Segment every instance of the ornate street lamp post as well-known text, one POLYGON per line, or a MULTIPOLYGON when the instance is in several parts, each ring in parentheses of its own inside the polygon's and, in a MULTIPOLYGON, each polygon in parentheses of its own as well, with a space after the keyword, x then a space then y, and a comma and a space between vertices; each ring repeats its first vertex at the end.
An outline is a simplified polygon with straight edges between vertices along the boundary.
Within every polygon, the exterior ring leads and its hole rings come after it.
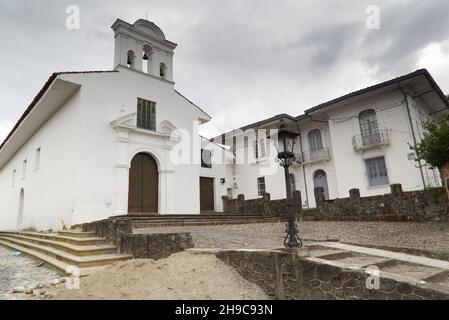
POLYGON ((286 227, 286 236, 284 240, 284 246, 288 248, 299 248, 303 245, 298 235, 298 229, 295 220, 295 211, 293 201, 290 178, 289 168, 295 160, 294 147, 298 134, 287 131, 285 124, 281 124, 278 134, 278 158, 281 166, 284 168, 285 179, 287 198, 287 209, 288 223, 286 227))

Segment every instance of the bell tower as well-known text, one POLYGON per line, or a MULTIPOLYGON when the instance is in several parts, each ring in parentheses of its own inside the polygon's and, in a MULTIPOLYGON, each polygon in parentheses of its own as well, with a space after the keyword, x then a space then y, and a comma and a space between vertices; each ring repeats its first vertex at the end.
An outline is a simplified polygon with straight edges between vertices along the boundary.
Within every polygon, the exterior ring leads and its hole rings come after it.
POLYGON ((150 21, 143 19, 137 20, 134 24, 130 24, 118 18, 115 23, 111 26, 115 34, 115 43, 114 68, 121 66, 131 68, 168 81, 173 81, 173 57, 176 44, 165 39, 165 35, 159 27, 150 21))

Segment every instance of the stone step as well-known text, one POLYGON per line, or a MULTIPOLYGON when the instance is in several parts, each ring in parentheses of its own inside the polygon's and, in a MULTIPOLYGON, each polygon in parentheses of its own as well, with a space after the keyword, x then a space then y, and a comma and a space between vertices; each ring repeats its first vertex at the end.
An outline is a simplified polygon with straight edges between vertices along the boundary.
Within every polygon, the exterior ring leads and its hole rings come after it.
POLYGON ((133 219, 129 219, 134 222, 139 222, 146 221, 144 222, 163 221, 169 222, 178 221, 192 221, 199 222, 212 221, 210 222, 217 221, 266 221, 279 220, 284 218, 278 217, 248 217, 242 218, 244 217, 238 218, 211 218, 207 219, 201 218, 176 218, 172 217, 168 218, 158 217, 159 218, 143 219, 145 218, 133 219))
POLYGON ((112 245, 88 246, 83 245, 81 246, 64 242, 42 239, 43 238, 32 237, 15 233, 10 234, 6 233, 1 235, 0 236, 6 236, 9 238, 15 238, 21 240, 31 242, 40 245, 51 247, 62 250, 74 255, 79 256, 87 256, 107 254, 112 254, 117 252, 116 247, 112 245))
POLYGON ((15 234, 37 238, 56 241, 60 242, 64 242, 72 244, 79 246, 90 246, 101 245, 105 244, 105 239, 97 237, 87 238, 75 238, 73 237, 61 236, 55 233, 49 233, 27 232, 0 232, 0 236, 4 234, 15 234))
POLYGON ((86 256, 82 257, 71 254, 65 251, 46 246, 40 245, 30 242, 21 240, 3 235, 1 235, 0 240, 4 243, 8 243, 23 247, 29 250, 35 251, 45 255, 63 262, 67 264, 77 266, 78 268, 82 268, 104 266, 115 262, 127 260, 133 257, 126 255, 113 254, 109 254, 92 256, 86 256))
POLYGON ((311 256, 320 258, 324 259, 335 260, 344 258, 352 256, 350 251, 341 250, 323 249, 309 249, 310 253, 311 256))
POLYGON ((188 219, 192 218, 199 219, 214 219, 216 218, 223 219, 230 218, 228 219, 241 218, 266 218, 261 215, 255 214, 241 214, 243 213, 235 214, 230 214, 218 213, 216 214, 185 214, 177 215, 173 214, 165 215, 156 215, 136 214, 132 214, 120 216, 111 217, 111 219, 162 219, 167 219, 171 218, 180 219, 188 219))
MULTIPOLYGON (((10 242, 4 241, 0 237, 0 245, 12 250, 19 251, 28 256, 32 258, 45 263, 49 266, 55 269, 59 272, 66 275, 70 274, 68 269, 71 265, 42 253, 10 242)), ((100 267, 80 268, 79 276, 83 277, 100 270, 105 267, 103 266, 100 267)))
POLYGON ((84 232, 72 230, 63 230, 65 231, 60 231, 59 230, 58 235, 67 237, 78 238, 92 238, 96 236, 95 232, 84 232))
POLYGON ((448 270, 422 265, 404 262, 397 261, 396 263, 381 268, 381 271, 397 274, 401 274, 401 275, 422 280, 433 282, 441 275, 447 274, 448 270))
POLYGON ((133 228, 144 228, 159 227, 182 226, 202 226, 225 225, 234 225, 249 224, 268 223, 272 223, 281 222, 281 220, 276 219, 274 220, 255 220, 233 221, 147 221, 143 222, 143 221, 132 221, 133 228))

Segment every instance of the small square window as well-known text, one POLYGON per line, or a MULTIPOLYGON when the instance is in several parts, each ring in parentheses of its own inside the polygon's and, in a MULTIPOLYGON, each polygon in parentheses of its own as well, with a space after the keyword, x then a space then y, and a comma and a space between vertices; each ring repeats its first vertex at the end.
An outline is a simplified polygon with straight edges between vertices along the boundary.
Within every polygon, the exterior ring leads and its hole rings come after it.
POLYGON ((372 186, 380 186, 389 184, 389 180, 388 176, 384 157, 376 157, 378 158, 367 159, 365 162, 368 177, 369 185, 372 186))
POLYGON ((156 131, 156 104, 157 103, 139 98, 138 97, 137 119, 137 127, 154 131, 156 131))

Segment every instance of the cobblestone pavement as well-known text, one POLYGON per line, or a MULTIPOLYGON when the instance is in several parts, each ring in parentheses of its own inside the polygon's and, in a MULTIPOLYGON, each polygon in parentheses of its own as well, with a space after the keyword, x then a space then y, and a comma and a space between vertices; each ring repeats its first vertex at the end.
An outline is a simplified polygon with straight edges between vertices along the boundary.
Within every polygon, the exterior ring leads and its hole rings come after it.
POLYGON ((61 277, 57 273, 43 266, 39 267, 39 263, 27 257, 21 256, 17 257, 11 256, 12 251, 8 250, 3 247, 0 247, 0 300, 29 299, 33 297, 23 294, 12 294, 12 290, 17 287, 31 288, 43 282, 50 281, 52 279, 61 277))
MULTIPOLYGON (((449 223, 406 223, 384 222, 319 222, 307 221, 299 223, 300 235, 303 240, 316 240, 320 241, 332 239, 337 239, 343 242, 365 246, 407 248, 408 249, 434 252, 444 257, 449 257, 449 223)), ((196 248, 278 248, 282 246, 284 234, 285 223, 272 223, 270 224, 235 225, 190 227, 174 227, 135 229, 134 233, 175 232, 191 232, 196 248)))

